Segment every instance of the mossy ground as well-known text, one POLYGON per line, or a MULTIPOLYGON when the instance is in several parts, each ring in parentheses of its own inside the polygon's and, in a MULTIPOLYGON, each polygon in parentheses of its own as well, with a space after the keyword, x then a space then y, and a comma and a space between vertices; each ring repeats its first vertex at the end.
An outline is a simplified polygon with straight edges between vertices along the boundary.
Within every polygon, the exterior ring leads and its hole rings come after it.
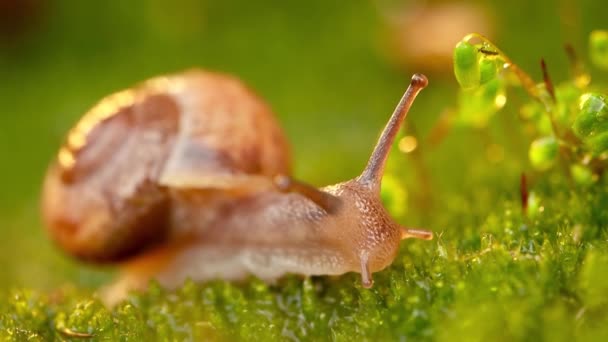
POLYGON ((545 180, 537 188, 538 204, 526 217, 518 200, 501 199, 482 190, 439 200, 447 209, 434 215, 438 236, 432 242, 406 241, 396 261, 389 269, 375 274, 375 286, 370 290, 361 288, 358 277, 352 274, 334 278, 322 277, 307 279, 291 276, 271 286, 254 279, 241 284, 218 281, 207 284, 188 282, 178 291, 168 292, 153 283, 146 293, 133 295, 113 309, 106 309, 91 291, 64 288, 53 292, 39 292, 20 289, 7 292, 0 301, 0 335, 2 339, 25 340, 71 339, 108 340, 258 340, 468 340, 472 341, 503 340, 605 340, 608 335, 608 247, 606 226, 608 222, 608 194, 605 183, 586 189, 573 189, 559 181, 545 180))

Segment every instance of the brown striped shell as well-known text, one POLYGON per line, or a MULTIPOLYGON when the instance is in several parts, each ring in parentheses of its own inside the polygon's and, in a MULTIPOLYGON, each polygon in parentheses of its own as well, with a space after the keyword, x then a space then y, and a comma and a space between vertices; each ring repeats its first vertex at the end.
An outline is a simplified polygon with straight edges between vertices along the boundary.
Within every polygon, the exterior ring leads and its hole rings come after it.
MULTIPOLYGON (((268 106, 239 81, 230 76, 198 70, 191 70, 183 73, 151 79, 136 87, 116 93, 105 98, 87 112, 69 133, 55 160, 47 171, 42 197, 43 215, 50 234, 64 250, 82 259, 99 262, 118 261, 143 252, 175 235, 171 223, 175 189, 206 189, 224 194, 219 199, 237 195, 246 187, 268 187, 270 176, 289 173, 290 167, 288 143, 268 106)), ((197 203, 203 211, 207 205, 212 211, 214 203, 197 203)))

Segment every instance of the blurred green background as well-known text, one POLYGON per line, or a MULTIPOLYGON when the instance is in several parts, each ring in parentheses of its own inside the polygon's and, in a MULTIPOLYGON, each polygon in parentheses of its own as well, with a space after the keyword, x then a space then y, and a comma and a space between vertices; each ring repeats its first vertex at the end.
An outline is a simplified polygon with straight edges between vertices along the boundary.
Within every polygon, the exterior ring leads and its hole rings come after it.
MULTIPOLYGON (((420 97, 408 119, 418 135, 424 151, 425 171, 433 182, 435 194, 470 191, 469 180, 476 177, 475 167, 491 167, 499 190, 504 184, 505 196, 517 197, 517 177, 525 166, 526 144, 509 143, 517 140, 506 127, 517 125, 515 116, 502 115, 489 127, 510 157, 509 163, 489 163, 485 157, 486 141, 466 130, 453 132, 442 145, 424 149, 426 137, 442 112, 455 105, 457 87, 447 58, 411 56, 422 49, 412 35, 430 43, 447 39, 447 57, 460 36, 450 40, 439 27, 444 24, 487 34, 522 67, 539 79, 538 59, 545 56, 555 80, 564 80, 569 73, 562 44, 570 42, 585 57, 588 32, 606 24, 606 6, 604 0, 509 1, 469 2, 482 22, 456 16, 433 21, 423 19, 435 9, 458 2, 377 0, 284 2, 278 0, 248 1, 162 0, 100 1, 60 0, 0 0, 0 233, 0 288, 19 286, 48 289, 70 282, 93 288, 109 276, 105 271, 81 266, 59 253, 47 238, 40 224, 38 197, 44 171, 70 126, 101 97, 150 77, 196 66, 235 74, 251 86, 272 106, 292 143, 296 176, 320 186, 353 177, 362 169, 378 133, 405 88, 413 71, 428 74, 431 85, 420 97), (400 25, 401 19, 432 24, 425 26, 400 25)), ((413 172, 412 160, 405 160, 400 175, 408 187, 416 191, 420 174, 413 172)), ((436 208, 422 212, 411 209, 409 222, 426 223, 436 208)))

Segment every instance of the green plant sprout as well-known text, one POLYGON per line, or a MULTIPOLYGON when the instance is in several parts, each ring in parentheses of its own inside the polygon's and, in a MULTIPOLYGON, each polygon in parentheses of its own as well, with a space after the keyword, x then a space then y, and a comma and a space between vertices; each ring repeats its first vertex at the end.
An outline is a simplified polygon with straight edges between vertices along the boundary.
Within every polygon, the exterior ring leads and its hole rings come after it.
MULTIPOLYGON (((534 139, 529 148, 529 161, 533 168, 539 171, 546 171, 556 167, 560 163, 565 165, 571 178, 579 185, 591 185, 602 175, 608 156, 608 96, 606 90, 591 84, 591 76, 570 46, 566 46, 572 77, 567 81, 554 85, 548 73, 545 62, 541 59, 541 66, 543 73, 543 82, 537 83, 524 71, 509 59, 505 54, 483 35, 473 33, 464 37, 455 47, 453 56, 455 77, 461 88, 459 100, 458 122, 472 127, 484 127, 492 116, 504 107, 507 101, 506 86, 520 86, 531 99, 520 107, 521 118, 534 124, 534 139)), ((608 70, 608 31, 598 31, 591 32, 589 43, 589 54, 594 65, 601 69, 608 70)))

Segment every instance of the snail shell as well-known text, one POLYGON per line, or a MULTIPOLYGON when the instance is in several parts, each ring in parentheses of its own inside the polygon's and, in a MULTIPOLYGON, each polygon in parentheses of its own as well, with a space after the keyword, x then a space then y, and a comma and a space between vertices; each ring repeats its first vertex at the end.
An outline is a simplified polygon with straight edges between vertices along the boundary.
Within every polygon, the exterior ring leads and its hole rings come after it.
POLYGON ((136 87, 106 97, 90 110, 69 133, 56 159, 48 169, 44 185, 42 202, 44 219, 52 237, 64 250, 81 259, 97 262, 121 261, 150 249, 164 241, 189 234, 190 225, 173 225, 174 208, 193 201, 185 198, 180 189, 208 189, 208 193, 198 192, 196 206, 204 213, 198 218, 213 220, 214 208, 228 199, 253 188, 270 187, 270 175, 288 174, 290 170, 288 143, 269 108, 238 80, 226 75, 191 69, 187 72, 152 79, 136 87))

